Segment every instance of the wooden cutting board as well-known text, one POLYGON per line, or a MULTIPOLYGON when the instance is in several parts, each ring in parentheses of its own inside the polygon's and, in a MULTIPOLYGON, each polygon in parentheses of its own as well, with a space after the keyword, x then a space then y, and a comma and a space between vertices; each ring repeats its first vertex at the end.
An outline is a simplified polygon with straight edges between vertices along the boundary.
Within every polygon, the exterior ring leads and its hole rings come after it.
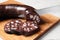
POLYGON ((4 32, 4 26, 7 22, 11 20, 5 20, 5 21, 2 21, 0 22, 0 37, 2 37, 4 40, 34 40, 35 39, 37 40, 37 38, 39 38, 41 35, 43 35, 46 31, 48 31, 51 27, 55 27, 53 25, 55 25, 59 21, 59 18, 58 17, 56 17, 50 14, 45 14, 41 16, 41 17, 44 21, 46 21, 46 23, 44 23, 44 24, 40 25, 41 30, 39 30, 40 31, 33 35, 27 37, 26 36, 20 35, 20 36, 14 35, 14 34, 11 35, 4 32), (47 20, 47 21, 46 20, 47 20))
MULTIPOLYGON (((11 35, 4 32, 4 25, 9 21, 11 20, 8 20, 0 21, 0 37, 4 40, 36 40, 46 32, 51 28, 55 26, 52 25, 55 25, 58 21, 59 23, 59 18, 50 14, 45 14, 40 16, 42 20, 43 19, 45 22, 47 22, 41 25, 40 26, 41 30, 38 30, 40 31, 35 34, 27 37, 22 35, 20 35, 18 36, 13 34, 11 35)), ((8 1, 0 4, 13 4, 11 3, 16 4, 14 3, 18 4, 19 4, 19 3, 15 1, 13 2, 12 0, 10 1, 11 0, 8 1)))

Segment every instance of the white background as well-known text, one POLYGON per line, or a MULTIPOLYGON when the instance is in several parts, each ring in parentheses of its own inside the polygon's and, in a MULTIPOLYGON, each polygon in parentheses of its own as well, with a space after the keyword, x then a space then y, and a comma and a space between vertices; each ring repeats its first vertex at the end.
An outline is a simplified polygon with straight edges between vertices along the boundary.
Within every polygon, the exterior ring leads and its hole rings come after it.
MULTIPOLYGON (((29 5, 37 9, 39 9, 38 13, 44 14, 45 13, 50 13, 58 17, 60 17, 60 6, 60 0, 17 0, 15 1, 21 2, 27 5, 29 5), (53 7, 51 8, 47 8, 49 7, 53 7), (56 6, 56 7, 54 7, 52 6, 56 6), (58 6, 55 5, 59 5, 59 6, 58 6), (44 9, 43 10, 43 8, 44 8, 44 9), (46 8, 48 9, 45 9, 46 8), (40 9, 41 9, 41 10, 40 11, 40 9)), ((48 32, 40 38, 38 39, 41 40, 60 40, 60 21, 55 27, 50 30, 48 31, 50 32, 48 32)), ((7 1, 5 0, 0 0, 0 3, 7 1)), ((0 39, 1 39, 1 38, 0 37, 0 39)))
MULTIPOLYGON (((15 1, 21 2, 28 5, 32 6, 37 9, 40 9, 52 6, 57 5, 59 5, 60 4, 60 0, 17 0, 15 1)), ((6 1, 8 0, 0 0, 0 3, 6 1)))

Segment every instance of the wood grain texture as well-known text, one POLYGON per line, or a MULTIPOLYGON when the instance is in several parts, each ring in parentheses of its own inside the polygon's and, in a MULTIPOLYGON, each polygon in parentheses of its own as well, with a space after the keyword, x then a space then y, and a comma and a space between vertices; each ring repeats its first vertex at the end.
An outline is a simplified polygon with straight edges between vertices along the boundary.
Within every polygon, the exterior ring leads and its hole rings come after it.
MULTIPOLYGON (((41 30, 38 30, 40 31, 35 34, 27 37, 22 35, 18 36, 13 34, 11 35, 4 32, 4 25, 9 21, 11 20, 8 20, 0 21, 0 38, 1 36, 3 40, 32 40, 36 39, 37 40, 37 38, 44 34, 46 31, 52 27, 53 27, 53 25, 57 23, 59 20, 59 18, 49 14, 45 14, 40 16, 42 20, 43 18, 44 22, 45 20, 46 22, 47 23, 40 25, 41 30)), ((14 1, 15 0, 11 0, 7 1, 0 4, 21 4, 24 5, 22 3, 14 1)))

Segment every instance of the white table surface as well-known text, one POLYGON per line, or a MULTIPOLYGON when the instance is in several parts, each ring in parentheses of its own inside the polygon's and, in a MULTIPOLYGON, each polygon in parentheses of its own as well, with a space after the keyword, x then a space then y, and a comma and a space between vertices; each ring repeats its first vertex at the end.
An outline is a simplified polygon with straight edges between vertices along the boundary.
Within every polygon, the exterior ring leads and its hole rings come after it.
MULTIPOLYGON (((45 13, 49 13, 54 15, 58 17, 60 17, 60 0, 15 0, 19 2, 21 2, 27 5, 29 5, 37 9, 39 9, 38 13, 45 14, 45 13), (56 6, 56 5, 59 5, 59 6, 56 6), (48 7, 51 7, 51 8, 48 8, 48 7), (55 6, 55 7, 54 6, 55 6), (46 8, 47 8, 47 9, 46 8)), ((60 22, 55 27, 50 30, 47 33, 37 40, 60 40, 60 22)), ((7 0, 0 0, 0 3, 7 1, 7 0)), ((3 40, 2 37, 0 37, 0 40, 3 40)))

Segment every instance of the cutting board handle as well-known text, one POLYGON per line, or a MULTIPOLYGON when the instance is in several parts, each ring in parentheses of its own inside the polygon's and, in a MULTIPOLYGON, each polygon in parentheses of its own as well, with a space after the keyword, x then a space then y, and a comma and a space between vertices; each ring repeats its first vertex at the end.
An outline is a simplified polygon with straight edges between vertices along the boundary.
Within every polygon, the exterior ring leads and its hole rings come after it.
POLYGON ((9 1, 14 2, 16 0, 8 0, 9 3, 9 1))
POLYGON ((0 3, 1 4, 18 4, 23 5, 23 3, 15 1, 16 0, 8 0, 2 3, 0 3))

